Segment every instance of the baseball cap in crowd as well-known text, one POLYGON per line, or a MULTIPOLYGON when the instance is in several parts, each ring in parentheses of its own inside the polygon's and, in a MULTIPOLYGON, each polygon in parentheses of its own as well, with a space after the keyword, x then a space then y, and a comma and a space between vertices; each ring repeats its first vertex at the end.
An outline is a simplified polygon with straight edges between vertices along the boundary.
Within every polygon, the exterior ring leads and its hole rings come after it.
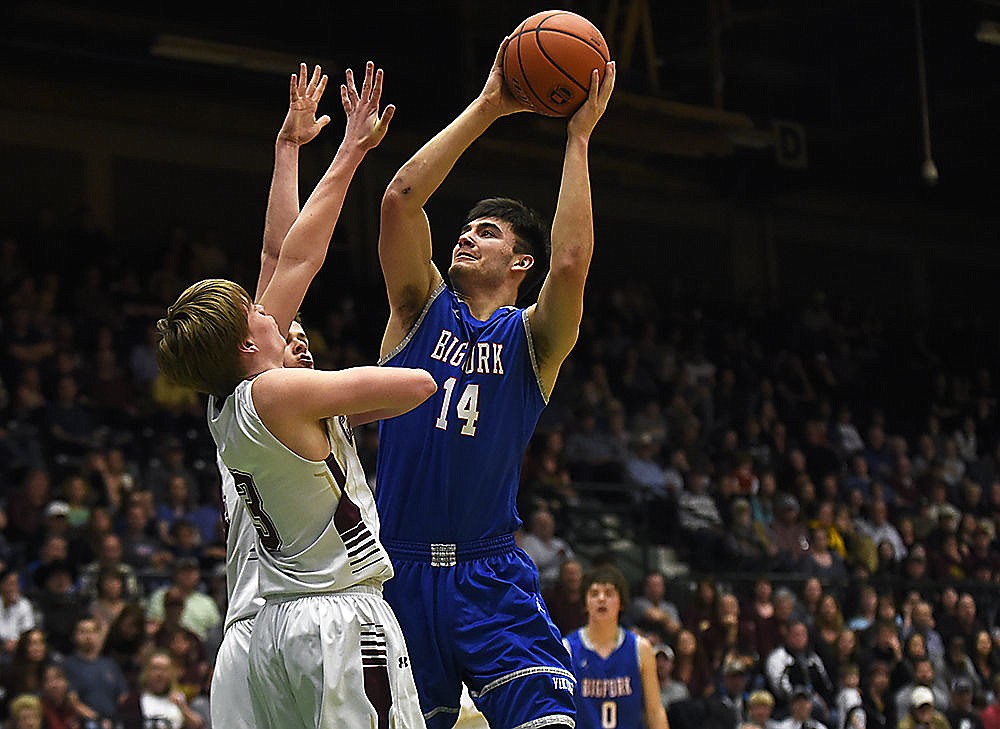
POLYGON ((933 705, 934 699, 932 691, 927 686, 916 686, 911 693, 911 703, 914 708, 918 708, 924 705, 930 704, 933 705))
POLYGON ((774 706, 775 701, 773 696, 768 690, 758 690, 753 692, 752 692, 748 698, 748 703, 750 706, 759 705, 763 705, 774 706))
POLYGON ((45 509, 44 513, 46 517, 68 516, 70 509, 69 505, 66 501, 56 500, 49 503, 45 509))
POLYGON ((951 691, 956 693, 969 692, 973 692, 973 683, 968 677, 960 676, 952 680, 951 687, 951 691))
POLYGON ((654 657, 662 654, 669 660, 673 660, 675 656, 673 649, 669 646, 664 644, 659 644, 654 647, 654 657))

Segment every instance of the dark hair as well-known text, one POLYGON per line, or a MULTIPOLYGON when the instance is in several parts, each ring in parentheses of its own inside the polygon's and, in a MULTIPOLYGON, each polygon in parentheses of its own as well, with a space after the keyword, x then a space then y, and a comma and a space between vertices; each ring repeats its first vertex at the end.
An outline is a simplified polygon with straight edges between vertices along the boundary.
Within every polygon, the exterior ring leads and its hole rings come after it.
POLYGON ((621 570, 610 564, 603 564, 593 568, 584 575, 581 585, 581 594, 585 600, 590 587, 595 584, 610 584, 617 590, 620 600, 621 613, 625 611, 630 599, 628 584, 621 570))
POLYGON ((548 229, 540 215, 520 201, 510 198, 496 197, 481 200, 474 205, 465 216, 463 227, 475 220, 487 217, 497 218, 509 224, 516 238, 516 243, 514 249, 515 253, 528 253, 534 257, 534 264, 519 287, 517 306, 527 306, 535 300, 549 267, 551 247, 548 229))

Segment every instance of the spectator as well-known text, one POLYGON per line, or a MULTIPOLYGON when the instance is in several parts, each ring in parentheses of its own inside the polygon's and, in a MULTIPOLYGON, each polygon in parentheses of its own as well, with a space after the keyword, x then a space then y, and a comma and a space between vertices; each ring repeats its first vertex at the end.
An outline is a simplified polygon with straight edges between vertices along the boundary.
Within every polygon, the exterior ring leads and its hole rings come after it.
POLYGON ((586 611, 585 602, 581 593, 583 571, 580 562, 575 559, 566 559, 559 568, 559 577, 556 583, 542 595, 550 616, 560 632, 564 636, 586 624, 586 611))
POLYGON ((727 729, 738 726, 743 722, 747 712, 747 683, 748 665, 753 662, 749 657, 733 654, 722 663, 720 672, 722 677, 719 688, 706 699, 706 710, 707 718, 705 726, 711 729, 727 729))
POLYGON ((785 643, 766 656, 764 669, 768 686, 774 696, 778 707, 789 706, 793 696, 793 691, 798 687, 808 688, 817 710, 823 716, 827 716, 834 697, 834 686, 819 655, 810 646, 807 625, 802 622, 793 622, 789 627, 785 643))
POLYGON ((98 625, 101 634, 102 644, 111 625, 128 603, 124 595, 124 581, 121 573, 116 570, 110 569, 101 572, 98 577, 96 594, 89 607, 90 614, 98 625))
POLYGON ((34 602, 37 606, 43 628, 52 647, 61 654, 68 654, 73 648, 73 633, 78 620, 87 614, 87 605, 74 589, 75 573, 72 566, 67 561, 57 560, 39 568, 35 576, 41 590, 34 602))
POLYGON ((669 710, 671 705, 689 699, 690 693, 686 684, 673 678, 674 658, 674 651, 669 645, 659 644, 653 647, 657 665, 657 675, 660 687, 660 698, 664 708, 669 710))
POLYGON ((146 506, 133 495, 124 508, 124 531, 122 537, 122 560, 135 570, 137 574, 148 573, 157 573, 170 563, 171 555, 168 549, 153 531, 153 523, 146 506))
POLYGON ((1000 729, 1000 675, 994 677, 991 686, 991 699, 988 704, 981 712, 980 717, 983 725, 983 729, 1000 729))
POLYGON ((210 631, 219 627, 221 623, 221 617, 218 607, 210 597, 197 589, 201 580, 201 570, 198 561, 188 558, 179 560, 174 566, 172 583, 155 591, 150 597, 147 609, 147 618, 154 622, 162 622, 164 618, 165 596, 169 593, 172 597, 177 594, 183 601, 183 608, 180 618, 180 624, 195 634, 199 640, 204 641, 210 631))
POLYGON ((888 520, 888 510, 886 502, 881 498, 873 498, 869 505, 868 518, 859 520, 856 524, 858 531, 866 536, 877 545, 884 541, 888 541, 892 547, 894 560, 898 562, 906 557, 906 548, 898 531, 888 520))
POLYGON ((689 546, 689 556, 694 566, 710 569, 714 567, 720 554, 725 532, 722 519, 714 498, 708 493, 709 479, 707 474, 697 469, 692 471, 685 490, 678 496, 678 517, 680 529, 689 546))
POLYGON ((681 626, 680 614, 676 606, 666 599, 666 581, 664 575, 658 572, 650 572, 644 575, 641 592, 630 601, 625 617, 625 622, 643 632, 658 634, 662 640, 673 640, 681 626))
POLYGON ((914 661, 913 668, 914 673, 912 682, 905 684, 898 689, 895 696, 896 712, 898 716, 905 716, 910 709, 914 691, 917 687, 923 687, 931 692, 934 705, 938 710, 943 711, 949 706, 948 684, 938 679, 933 663, 927 658, 919 658, 914 661))
POLYGON ((712 682, 712 670, 708 660, 700 646, 694 633, 689 630, 681 628, 678 632, 676 640, 674 671, 675 677, 686 685, 692 697, 696 699, 701 698, 710 693, 714 688, 712 682))
POLYGON ((798 500, 790 494, 783 494, 778 501, 775 520, 772 526, 773 543, 782 559, 786 570, 794 570, 798 568, 809 546, 806 527, 799 517, 800 509, 798 500))
POLYGON ((63 667, 72 690, 76 692, 83 703, 94 710, 101 721, 108 720, 115 722, 118 718, 119 705, 126 695, 128 688, 124 677, 117 663, 110 658, 101 655, 101 633, 96 623, 92 618, 86 617, 77 622, 73 636, 74 652, 63 660, 63 667))
POLYGON ((117 573, 122 579, 123 592, 122 597, 130 601, 138 600, 141 596, 140 584, 135 569, 130 565, 122 561, 123 549, 121 539, 117 534, 107 533, 102 536, 99 543, 97 559, 82 568, 79 584, 79 590, 82 596, 92 600, 98 592, 98 583, 100 576, 109 572, 117 573))
POLYGON ((152 726, 164 729, 201 729, 207 725, 204 717, 192 709, 183 692, 178 689, 176 683, 176 669, 169 654, 164 651, 158 650, 148 654, 141 674, 139 691, 131 694, 125 699, 122 711, 125 729, 141 729, 152 726))
POLYGON ((973 704, 974 687, 971 680, 964 678, 957 678, 951 683, 950 703, 944 714, 950 725, 951 729, 983 729, 983 724, 980 717, 980 713, 974 709, 973 704))
POLYGON ((922 685, 913 689, 910 699, 910 709, 899 721, 899 729, 951 729, 947 719, 934 705, 934 700, 930 690, 922 685))
POLYGON ((24 632, 18 640, 10 662, 0 665, 0 719, 8 714, 9 703, 12 698, 21 694, 36 694, 41 690, 44 667, 51 659, 45 635, 40 629, 35 628, 24 632))
POLYGON ((812 690, 804 686, 797 686, 792 690, 790 698, 790 716, 783 720, 777 721, 774 725, 775 729, 827 729, 825 724, 813 718, 815 697, 812 690))
POLYGON ((25 632, 35 627, 35 609, 29 600, 21 594, 19 578, 17 572, 11 569, 5 569, 0 575, 0 664, 9 661, 17 645, 19 637, 25 632))
POLYGON ((40 694, 45 729, 79 729, 88 722, 96 722, 98 715, 94 710, 84 704, 70 687, 62 666, 56 663, 49 663, 44 668, 42 685, 40 694))
POLYGON ((528 530, 521 535, 519 545, 533 561, 538 571, 542 589, 546 590, 553 586, 558 578, 559 568, 564 561, 575 558, 574 552, 567 542, 555 534, 555 519, 551 512, 546 509, 538 509, 531 515, 528 530))
POLYGON ((844 729, 848 726, 846 720, 852 709, 861 706, 863 700, 860 689, 860 672, 857 664, 850 663, 842 666, 839 673, 838 689, 834 701, 834 705, 831 712, 831 724, 839 729, 844 729))
POLYGON ((36 694, 21 694, 14 697, 10 703, 10 714, 9 729, 42 729, 43 717, 41 702, 36 694))
POLYGON ((944 643, 940 634, 935 628, 935 623, 932 604, 925 600, 921 600, 912 609, 909 627, 904 627, 902 635, 904 641, 908 639, 910 635, 919 634, 923 639, 927 655, 933 662, 939 662, 943 659, 945 651, 944 643))
POLYGON ((1000 675, 1000 657, 989 632, 981 629, 976 635, 971 657, 972 663, 978 677, 984 695, 979 698, 983 698, 993 685, 995 676, 1000 675))
POLYGON ((765 689, 759 689, 754 691, 749 695, 747 703, 747 721, 739 725, 739 729, 775 729, 777 723, 770 718, 774 708, 774 697, 765 689))
POLYGON ((889 694, 889 668, 886 664, 876 661, 868 667, 868 679, 863 688, 861 706, 850 709, 845 724, 850 727, 863 726, 867 729, 892 729, 896 727, 895 710, 895 705, 889 694))
POLYGON ((802 561, 802 570, 804 574, 817 578, 823 585, 841 589, 846 585, 848 578, 848 573, 844 562, 839 555, 829 549, 829 539, 827 529, 820 527, 812 529, 808 548, 802 561))
MULTIPOLYGON (((104 643, 103 652, 117 663, 123 674, 130 689, 134 690, 138 684, 138 676, 145 656, 154 644, 146 629, 145 610, 139 603, 127 603, 109 627, 104 643)), ((179 615, 182 602, 176 611, 179 615)))
POLYGON ((763 577, 759 577, 754 583, 753 596, 741 609, 741 620, 745 625, 744 630, 753 636, 753 648, 752 653, 756 655, 766 655, 777 646, 780 640, 779 628, 775 614, 775 606, 772 600, 773 587, 771 581, 763 577))
POLYGON ((967 651, 967 644, 964 637, 960 635, 954 635, 949 639, 944 659, 940 667, 941 680, 946 687, 951 685, 959 678, 965 679, 972 683, 975 693, 981 693, 983 688, 978 675, 967 651))

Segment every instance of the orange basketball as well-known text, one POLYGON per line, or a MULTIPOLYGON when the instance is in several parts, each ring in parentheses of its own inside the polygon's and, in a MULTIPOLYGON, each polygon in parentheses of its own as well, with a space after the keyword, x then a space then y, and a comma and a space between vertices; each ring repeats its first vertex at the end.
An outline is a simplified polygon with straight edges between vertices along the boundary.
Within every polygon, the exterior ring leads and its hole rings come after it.
POLYGON ((565 117, 575 112, 587 98, 592 70, 597 69, 602 81, 605 73, 605 64, 611 59, 603 34, 587 19, 570 11, 550 10, 531 15, 519 25, 512 35, 504 53, 503 72, 508 87, 514 96, 537 112, 548 116, 565 117))

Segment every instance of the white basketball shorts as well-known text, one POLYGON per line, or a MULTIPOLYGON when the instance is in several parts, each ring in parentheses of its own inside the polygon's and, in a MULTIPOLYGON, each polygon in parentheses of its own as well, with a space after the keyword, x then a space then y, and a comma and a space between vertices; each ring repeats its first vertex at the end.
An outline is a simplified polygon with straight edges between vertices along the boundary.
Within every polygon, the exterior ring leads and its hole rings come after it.
POLYGON ((256 618, 250 643, 249 684, 256 726, 289 729, 332 729, 336 727, 394 727, 398 729, 424 729, 424 725, 404 639, 393 612, 376 587, 359 586, 335 593, 301 596, 280 600, 269 599, 256 618))

